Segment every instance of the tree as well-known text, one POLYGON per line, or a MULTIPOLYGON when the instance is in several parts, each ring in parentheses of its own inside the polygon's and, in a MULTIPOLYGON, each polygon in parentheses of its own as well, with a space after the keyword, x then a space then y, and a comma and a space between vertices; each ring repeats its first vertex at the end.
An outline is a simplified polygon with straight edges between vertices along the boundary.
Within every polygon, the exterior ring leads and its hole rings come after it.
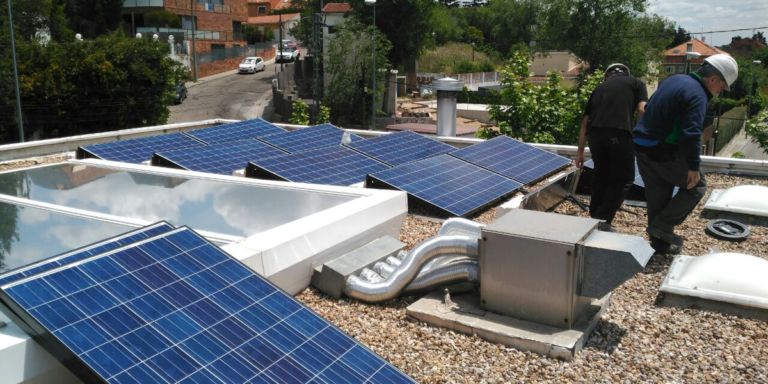
POLYGON ((768 43, 766 40, 766 38, 763 31, 758 31, 753 37, 754 40, 761 42, 764 44, 768 44, 768 43))
POLYGON ((768 111, 764 111, 747 123, 747 132, 759 145, 763 149, 764 153, 768 153, 768 111))
POLYGON ((147 13, 144 17, 145 25, 150 27, 171 28, 182 28, 181 20, 179 16, 175 14, 162 9, 161 10, 157 10, 147 13))
POLYGON ((622 62, 630 67, 633 75, 642 76, 649 72, 649 62, 659 61, 665 48, 672 40, 670 22, 660 16, 643 14, 648 4, 648 0, 547 0, 542 29, 542 49, 551 50, 569 50, 588 63, 587 73, 592 73, 598 68, 604 68, 615 62, 622 62))
POLYGON ((434 41, 436 45, 443 45, 449 42, 457 42, 462 40, 466 26, 466 22, 463 17, 463 9, 459 8, 450 8, 443 6, 436 6, 433 10, 430 20, 431 28, 434 33, 434 41))
MULTIPOLYGON (((372 70, 371 56, 372 48, 372 26, 361 24, 357 19, 350 19, 339 26, 328 47, 327 58, 324 63, 326 72, 330 75, 330 82, 325 86, 324 103, 331 108, 331 119, 338 124, 364 123, 366 114, 370 109, 372 94, 381 95, 383 91, 384 71, 377 71, 378 86, 374 93, 370 89, 372 70)), ((376 60, 377 68, 390 68, 387 57, 392 45, 382 33, 376 33, 376 60)))
MULTIPOLYGON (((431 40, 432 26, 430 22, 433 10, 438 5, 432 0, 400 0, 396 1, 377 1, 376 6, 376 29, 385 35, 391 46, 387 57, 393 68, 401 68, 420 56, 431 40)), ((363 25, 373 25, 373 7, 365 4, 363 0, 350 0, 349 2, 354 11, 355 17, 363 25)))
POLYGON ((689 41, 692 39, 692 35, 686 30, 680 26, 678 26, 674 33, 673 41, 667 46, 667 49, 674 47, 689 41))
POLYGON ((500 92, 499 101, 490 103, 490 117, 499 123, 499 132, 484 128, 478 132, 478 136, 487 138, 500 134, 506 135, 529 142, 567 144, 576 144, 583 111, 593 90, 602 81, 602 76, 598 74, 587 77, 583 85, 579 88, 571 90, 564 88, 561 84, 561 75, 556 72, 548 72, 546 85, 537 87, 528 82, 529 73, 528 64, 532 57, 530 52, 516 49, 513 53, 508 65, 502 72, 501 84, 505 86, 500 92))
POLYGON ((484 39, 484 37, 482 31, 477 28, 473 26, 468 26, 466 34, 468 42, 472 43, 479 44, 483 43, 484 39))
MULTIPOLYGON (((69 41, 74 40, 74 36, 67 23, 64 4, 57 0, 12 0, 13 15, 15 38, 19 41, 29 42, 50 40, 57 41, 69 41)), ((8 28, 8 15, 6 7, 3 3, 3 10, 0 14, 0 45, 5 45, 9 43, 10 36, 8 28)), ((2 49, 3 55, 10 49, 2 49)))
POLYGON ((753 51, 750 59, 754 61, 754 60, 758 60, 761 61, 761 66, 764 68, 768 68, 768 47, 763 47, 754 51, 753 51))
POLYGON ((528 46, 534 39, 534 35, 539 23, 542 10, 542 2, 537 0, 491 0, 486 7, 467 9, 467 24, 477 28, 483 33, 486 43, 494 49, 504 55, 508 55, 513 45, 522 43, 528 46))
MULTIPOLYGON (((176 83, 189 76, 185 67, 169 57, 169 46, 163 42, 146 39, 129 38, 120 31, 88 42, 50 43, 43 45, 36 43, 17 44, 21 95, 27 137, 52 138, 152 125, 165 124, 169 115, 168 107, 174 100, 176 83)), ((0 143, 17 142, 16 122, 12 81, 0 81, 0 143)), ((0 79, 12 78, 9 55, 4 54, 0 62, 0 79)))
POLYGON ((82 34, 84 38, 94 38, 98 36, 108 34, 117 30, 122 22, 122 10, 124 0, 67 0, 67 9, 66 11, 70 24, 75 31, 82 34))

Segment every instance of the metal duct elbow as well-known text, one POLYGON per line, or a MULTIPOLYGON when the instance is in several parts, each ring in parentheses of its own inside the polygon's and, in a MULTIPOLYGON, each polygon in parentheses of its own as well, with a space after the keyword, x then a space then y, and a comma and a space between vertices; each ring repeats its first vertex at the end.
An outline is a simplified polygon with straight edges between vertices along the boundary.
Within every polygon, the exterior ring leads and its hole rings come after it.
POLYGON ((398 296, 416 277, 424 265, 432 259, 445 255, 464 255, 478 257, 478 239, 473 237, 460 235, 436 236, 423 242, 411 250, 398 268, 382 282, 375 283, 367 282, 356 276, 348 277, 343 291, 347 296, 361 301, 373 303, 390 300, 398 296))
POLYGON ((446 220, 439 231, 438 236, 451 235, 464 235, 473 237, 479 239, 482 235, 482 229, 487 225, 463 218, 451 218, 446 220))
POLYGON ((421 275, 431 270, 450 264, 463 261, 470 260, 476 260, 476 258, 471 257, 464 255, 448 255, 434 258, 424 266, 418 275, 421 275))
POLYGON ((474 283, 478 282, 479 270, 477 261, 467 261, 455 262, 429 271, 418 276, 403 292, 403 294, 409 295, 421 292, 429 291, 451 285, 468 282, 474 283))

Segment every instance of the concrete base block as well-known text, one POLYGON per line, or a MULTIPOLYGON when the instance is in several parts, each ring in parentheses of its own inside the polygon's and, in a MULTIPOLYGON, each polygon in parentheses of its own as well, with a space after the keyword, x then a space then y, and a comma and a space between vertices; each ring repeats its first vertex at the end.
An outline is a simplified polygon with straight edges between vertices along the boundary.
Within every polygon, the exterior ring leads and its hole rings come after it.
POLYGON ((347 277, 358 273, 365 268, 370 268, 377 262, 396 254, 401 250, 405 248, 405 244, 390 236, 385 236, 353 251, 315 268, 311 280, 311 285, 331 296, 337 299, 341 297, 343 288, 347 277))
POLYGON ((407 315, 430 324, 463 333, 477 336, 486 340, 544 356, 570 361, 584 346, 589 336, 608 307, 611 300, 610 294, 598 300, 594 300, 586 311, 570 330, 548 326, 492 313, 481 309, 479 295, 475 294, 468 294, 452 296, 453 305, 447 307, 443 302, 444 293, 435 291, 407 307, 407 315))

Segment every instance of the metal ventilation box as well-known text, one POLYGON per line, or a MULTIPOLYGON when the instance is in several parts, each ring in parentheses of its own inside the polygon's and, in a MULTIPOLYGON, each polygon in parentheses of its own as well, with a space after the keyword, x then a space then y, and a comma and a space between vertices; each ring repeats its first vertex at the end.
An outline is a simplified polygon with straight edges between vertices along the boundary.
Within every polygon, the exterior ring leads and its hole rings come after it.
POLYGON ((570 329, 589 306, 594 298, 601 298, 643 269, 654 252, 649 245, 639 237, 597 231, 598 220, 519 209, 511 212, 483 229, 480 260, 481 285, 480 290, 481 304, 485 309, 501 314, 555 327, 570 329))

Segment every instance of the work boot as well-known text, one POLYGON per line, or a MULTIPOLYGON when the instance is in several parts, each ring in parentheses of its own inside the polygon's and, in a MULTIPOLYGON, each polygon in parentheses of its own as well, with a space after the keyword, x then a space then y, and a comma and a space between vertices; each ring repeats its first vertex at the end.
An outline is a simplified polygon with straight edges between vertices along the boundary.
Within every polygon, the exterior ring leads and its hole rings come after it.
POLYGON ((614 227, 610 224, 606 222, 600 222, 598 225, 598 230, 606 232, 610 232, 615 233, 617 232, 614 227))
POLYGON ((671 245, 677 245, 682 247, 683 242, 683 238, 671 232, 666 232, 659 229, 655 227, 647 226, 646 232, 650 235, 662 240, 667 243, 671 245))
POLYGON ((682 251, 682 244, 671 244, 662 239, 652 235, 651 234, 650 239, 651 246, 657 254, 664 254, 679 255, 682 251))

